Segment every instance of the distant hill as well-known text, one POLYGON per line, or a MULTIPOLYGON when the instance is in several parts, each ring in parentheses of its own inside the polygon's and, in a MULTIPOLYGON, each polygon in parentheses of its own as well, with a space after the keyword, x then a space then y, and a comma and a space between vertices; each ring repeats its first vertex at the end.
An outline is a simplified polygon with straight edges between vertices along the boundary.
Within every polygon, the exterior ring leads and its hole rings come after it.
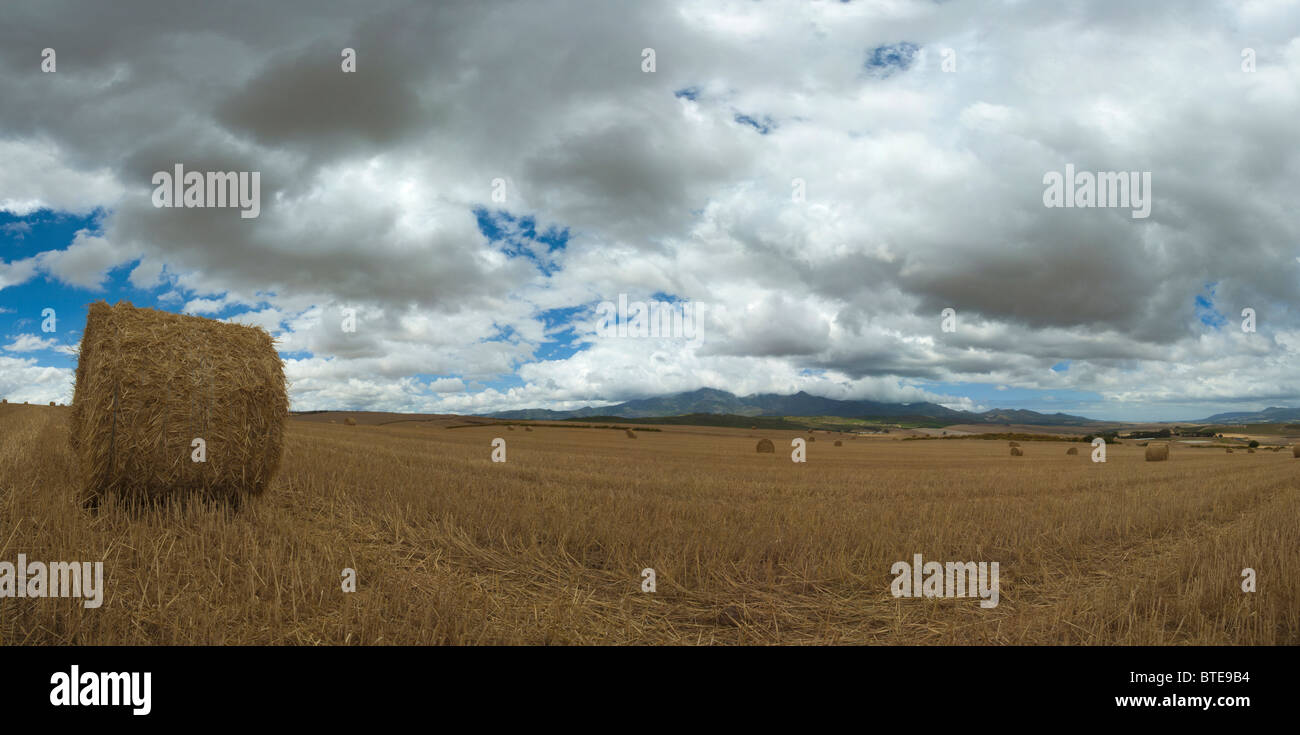
POLYGON ((814 416, 884 420, 905 418, 909 420, 924 419, 950 423, 1022 424, 1029 425, 1081 425, 1098 423, 1090 419, 1061 413, 1043 414, 1034 411, 997 409, 981 413, 953 410, 934 403, 888 403, 831 399, 800 392, 792 395, 758 394, 740 397, 726 391, 706 388, 699 390, 625 402, 616 405, 563 411, 528 409, 482 414, 495 418, 521 420, 558 420, 599 417, 632 418, 650 418, 704 414, 725 414, 750 417, 814 416))
POLYGON ((1271 407, 1262 411, 1254 412, 1230 412, 1217 414, 1201 420, 1194 423, 1219 424, 1279 423, 1287 423, 1300 422, 1300 408, 1271 407))

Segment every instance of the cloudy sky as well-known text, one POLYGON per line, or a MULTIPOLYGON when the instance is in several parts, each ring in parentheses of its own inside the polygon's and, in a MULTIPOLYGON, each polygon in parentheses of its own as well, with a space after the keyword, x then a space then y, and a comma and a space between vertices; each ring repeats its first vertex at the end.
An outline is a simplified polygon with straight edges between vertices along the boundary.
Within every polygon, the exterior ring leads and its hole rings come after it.
POLYGON ((1277 0, 753 2, 302 2, 194 4, 119 1, 11 3, 0 31, 0 394, 12 401, 68 401, 86 303, 103 299, 259 325, 278 337, 294 407, 471 413, 526 407, 572 408, 704 387, 891 401, 931 400, 956 408, 1027 408, 1117 419, 1176 419, 1300 402, 1300 3, 1277 0), (1045 174, 1076 171, 1151 173, 1151 216, 1135 219, 1129 207, 1045 207, 1045 174), (153 175, 184 170, 260 172, 260 209, 155 207, 153 175), (596 330, 597 307, 620 297, 706 307, 695 339, 610 337, 596 330), (1255 332, 1242 330, 1245 308, 1255 310, 1255 332), (344 71, 344 48, 355 51, 355 72, 344 71), (955 309, 955 329, 944 331, 943 309, 955 309))

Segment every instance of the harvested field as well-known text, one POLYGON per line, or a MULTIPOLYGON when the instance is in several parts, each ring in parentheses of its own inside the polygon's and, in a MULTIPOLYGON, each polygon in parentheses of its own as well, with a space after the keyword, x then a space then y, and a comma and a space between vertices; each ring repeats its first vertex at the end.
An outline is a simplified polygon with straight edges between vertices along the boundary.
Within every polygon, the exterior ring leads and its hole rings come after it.
POLYGON ((127 511, 110 498, 95 516, 78 509, 66 409, 6 404, 0 408, 0 559, 103 560, 107 591, 102 609, 84 609, 77 599, 4 599, 0 635, 6 643, 55 644, 747 643, 1014 644, 1300 644, 1300 462, 1285 454, 1259 453, 1248 462, 1216 452, 1182 451, 1175 461, 1146 463, 1142 446, 1110 445, 1104 465, 1065 455, 1068 443, 1036 443, 1028 456, 1012 459, 1000 441, 901 441, 867 438, 848 445, 809 444, 807 464, 791 463, 788 452, 755 453, 755 435, 787 448, 795 432, 666 427, 650 441, 629 442, 620 432, 552 427, 512 436, 507 464, 490 463, 493 425, 446 430, 417 423, 376 424, 363 431, 322 420, 289 420, 282 467, 267 493, 238 511, 202 503, 127 511), (982 610, 975 599, 894 599, 890 566, 915 554, 934 560, 999 561, 1001 569, 1000 605, 982 610), (1259 591, 1248 595, 1239 589, 1244 566, 1259 572, 1259 591), (357 570, 358 592, 342 594, 339 575, 345 567, 357 570), (640 571, 656 569, 657 592, 640 592, 640 571))

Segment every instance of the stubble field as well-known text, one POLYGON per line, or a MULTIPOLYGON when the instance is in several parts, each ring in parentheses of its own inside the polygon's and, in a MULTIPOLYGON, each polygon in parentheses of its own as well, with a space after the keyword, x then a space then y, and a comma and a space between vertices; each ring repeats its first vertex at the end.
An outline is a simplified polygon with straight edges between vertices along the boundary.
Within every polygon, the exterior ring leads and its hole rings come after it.
POLYGON ((65 408, 0 405, 0 560, 104 561, 104 606, 86 610, 79 599, 0 599, 0 642, 13 644, 1296 644, 1300 639, 1300 461, 1286 453, 1176 449, 1169 462, 1145 463, 1139 446, 1110 446, 1106 464, 1090 462, 1088 445, 1027 441, 1024 457, 1009 457, 1006 442, 975 440, 903 441, 818 434, 803 465, 789 461, 792 432, 670 427, 654 432, 550 427, 454 426, 455 420, 348 426, 321 418, 291 420, 282 468, 269 493, 238 511, 191 503, 133 513, 110 502, 96 516, 78 507, 65 408), (1000 566, 1000 604, 985 610, 976 599, 895 599, 890 566, 920 553, 928 561, 997 561, 1000 566), (507 441, 507 462, 489 459, 496 436, 507 441), (1257 572, 1257 592, 1242 592, 1242 569, 1257 572), (344 568, 356 570, 357 592, 341 591, 344 568), (641 591, 644 568, 655 569, 656 592, 641 591), (776 454, 754 453, 760 437, 773 439, 776 454))

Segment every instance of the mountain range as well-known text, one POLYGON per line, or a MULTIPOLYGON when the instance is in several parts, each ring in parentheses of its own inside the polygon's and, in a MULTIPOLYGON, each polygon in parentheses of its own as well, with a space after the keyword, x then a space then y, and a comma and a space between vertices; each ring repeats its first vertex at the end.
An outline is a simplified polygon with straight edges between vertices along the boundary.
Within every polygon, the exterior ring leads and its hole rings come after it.
POLYGON ((1219 424, 1285 423, 1300 422, 1300 408, 1271 407, 1257 412, 1231 412, 1216 414, 1196 423, 1219 424))
POLYGON ((738 396, 726 391, 704 388, 698 390, 629 401, 611 406, 591 407, 567 411, 556 411, 545 409, 526 409, 483 414, 493 418, 523 420, 557 420, 603 416, 627 418, 653 418, 694 414, 727 414, 743 416, 816 416, 877 419, 920 419, 944 421, 953 424, 968 423, 1047 425, 1080 425, 1100 423, 1087 418, 1061 413, 1049 414, 1017 409, 994 409, 980 413, 955 410, 933 403, 886 403, 870 401, 841 400, 815 396, 802 391, 793 395, 761 394, 738 396))

